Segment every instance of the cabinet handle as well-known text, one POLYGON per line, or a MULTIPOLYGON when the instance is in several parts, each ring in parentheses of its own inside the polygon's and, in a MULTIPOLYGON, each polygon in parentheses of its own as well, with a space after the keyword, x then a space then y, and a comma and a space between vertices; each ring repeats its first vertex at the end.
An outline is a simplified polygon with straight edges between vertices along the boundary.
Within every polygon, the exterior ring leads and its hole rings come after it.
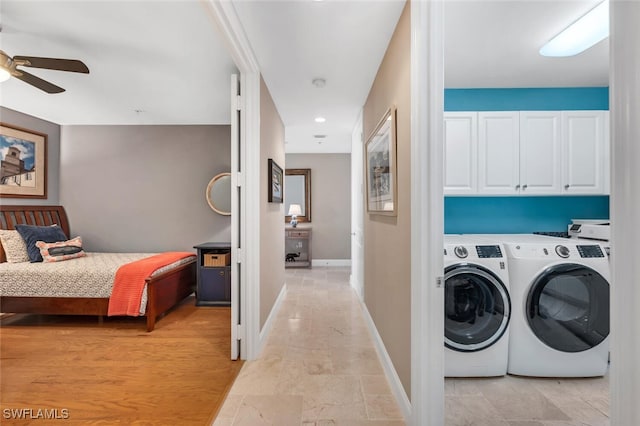
POLYGON ((516 191, 520 189, 520 185, 519 184, 515 186, 515 189, 516 191))
POLYGON ((219 271, 219 275, 222 276, 224 276, 225 272, 223 271, 219 271))
POLYGON ((522 189, 525 190, 526 190, 526 189, 528 185, 527 186, 526 184, 522 186, 522 189))
POLYGON ((568 185, 567 183, 564 187, 565 189, 569 189, 570 187, 569 183, 568 185))

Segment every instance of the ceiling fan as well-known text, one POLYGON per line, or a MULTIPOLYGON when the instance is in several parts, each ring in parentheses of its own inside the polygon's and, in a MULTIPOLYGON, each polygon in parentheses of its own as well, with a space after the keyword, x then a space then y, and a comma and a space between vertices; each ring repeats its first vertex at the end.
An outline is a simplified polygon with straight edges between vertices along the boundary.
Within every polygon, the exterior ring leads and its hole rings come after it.
POLYGON ((63 92, 66 90, 23 70, 17 67, 28 67, 80 73, 90 73, 88 68, 82 61, 71 59, 49 58, 40 57, 22 56, 9 57, 4 51, 0 50, 0 81, 4 81, 11 77, 14 77, 27 83, 50 94, 63 92))

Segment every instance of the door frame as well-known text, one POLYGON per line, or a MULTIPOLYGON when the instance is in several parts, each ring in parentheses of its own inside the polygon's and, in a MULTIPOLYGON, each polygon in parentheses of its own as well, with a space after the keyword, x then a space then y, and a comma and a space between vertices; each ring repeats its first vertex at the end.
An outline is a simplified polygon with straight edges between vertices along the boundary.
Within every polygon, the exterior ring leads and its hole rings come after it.
POLYGON ((363 231, 364 213, 364 176, 363 163, 364 159, 363 122, 363 113, 361 108, 352 132, 351 155, 351 267, 351 271, 350 284, 362 302, 364 302, 364 237, 363 231))
POLYGON ((255 214, 259 209, 260 189, 260 67, 231 1, 203 0, 203 4, 213 19, 225 44, 240 73, 240 86, 242 95, 238 99, 238 107, 241 111, 239 147, 232 147, 238 160, 238 167, 232 176, 233 191, 239 190, 239 207, 232 208, 232 217, 239 218, 233 233, 237 235, 234 242, 232 234, 232 261, 239 266, 233 270, 239 274, 239 315, 241 323, 236 332, 240 342, 240 358, 247 360, 255 359, 259 352, 260 273, 260 228, 261 216, 255 214))
POLYGON ((411 1, 411 221, 411 415, 410 424, 416 426, 439 426, 444 424, 444 319, 443 236, 444 232, 443 163, 444 61, 444 1, 411 1))

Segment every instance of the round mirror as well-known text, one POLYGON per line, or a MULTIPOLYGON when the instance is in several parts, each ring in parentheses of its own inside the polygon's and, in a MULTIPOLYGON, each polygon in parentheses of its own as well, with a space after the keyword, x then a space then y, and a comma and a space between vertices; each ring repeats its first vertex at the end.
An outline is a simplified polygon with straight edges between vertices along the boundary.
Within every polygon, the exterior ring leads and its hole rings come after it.
POLYGON ((220 173, 213 178, 209 183, 206 190, 206 198, 209 205, 214 211, 222 215, 231 215, 231 173, 220 173))

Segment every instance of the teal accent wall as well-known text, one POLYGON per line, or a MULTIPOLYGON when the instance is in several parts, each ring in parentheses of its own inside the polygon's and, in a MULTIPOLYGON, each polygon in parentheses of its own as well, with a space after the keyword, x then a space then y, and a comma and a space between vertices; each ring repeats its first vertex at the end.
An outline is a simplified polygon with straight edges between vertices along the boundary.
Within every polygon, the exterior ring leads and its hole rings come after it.
MULTIPOLYGON (((445 233, 529 233, 537 231, 566 231, 571 219, 609 219, 609 196, 525 196, 483 197, 449 196, 444 199, 445 233)), ((609 87, 589 87, 587 88, 524 88, 502 89, 445 89, 445 111, 488 111, 609 110, 609 87)))
POLYGON ((445 225, 445 233, 449 234, 466 233, 529 233, 537 231, 559 231, 566 232, 571 219, 609 219, 609 196, 521 196, 519 197, 445 197, 444 207, 445 225))
POLYGON ((555 110, 609 110, 609 98, 608 87, 591 87, 587 88, 525 88, 503 89, 445 89, 444 111, 533 111, 540 110, 544 111, 555 110))

